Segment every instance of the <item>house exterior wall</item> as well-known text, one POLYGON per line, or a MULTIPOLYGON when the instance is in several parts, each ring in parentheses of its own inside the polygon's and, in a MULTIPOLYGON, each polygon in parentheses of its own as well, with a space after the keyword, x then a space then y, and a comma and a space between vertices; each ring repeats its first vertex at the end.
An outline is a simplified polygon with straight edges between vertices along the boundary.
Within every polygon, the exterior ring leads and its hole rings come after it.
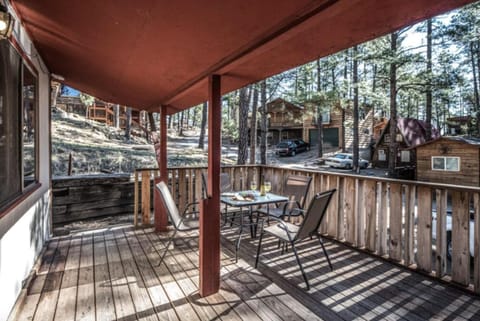
POLYGON ((50 183, 50 123, 49 119, 50 111, 49 105, 50 83, 48 70, 42 62, 23 29, 22 30, 17 22, 13 36, 18 44, 22 49, 24 57, 34 57, 30 62, 35 68, 38 73, 38 121, 36 130, 38 134, 37 148, 38 168, 38 187, 5 210, 0 216, 0 321, 7 320, 21 292, 24 281, 29 275, 43 248, 50 235, 50 214, 51 210, 50 183))
MULTIPOLYGON (((342 140, 341 140, 343 128, 342 123, 342 109, 338 106, 333 108, 330 112, 330 120, 327 122, 322 122, 323 133, 325 133, 327 129, 337 129, 337 137, 330 137, 333 139, 329 140, 324 138, 323 142, 325 147, 342 147, 342 140)), ((305 116, 304 125, 305 130, 304 133, 304 140, 311 143, 311 144, 315 145, 319 142, 316 137, 317 133, 317 125, 316 121, 312 115, 313 113, 305 116)), ((333 131, 329 131, 329 133, 333 133, 333 131)))
POLYGON ((417 147, 416 155, 417 159, 417 165, 416 172, 417 180, 458 185, 480 186, 479 174, 480 154, 480 148, 461 142, 442 139, 438 141, 422 146, 417 147), (456 172, 432 170, 432 156, 441 156, 460 157, 460 171, 456 172))

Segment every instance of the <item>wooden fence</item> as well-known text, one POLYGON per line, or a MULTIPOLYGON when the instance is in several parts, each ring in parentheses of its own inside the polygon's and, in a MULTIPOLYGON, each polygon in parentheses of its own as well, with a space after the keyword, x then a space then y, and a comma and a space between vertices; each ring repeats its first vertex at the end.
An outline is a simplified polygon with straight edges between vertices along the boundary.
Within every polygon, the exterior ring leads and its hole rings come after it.
MULTIPOLYGON (((337 189, 325 220, 320 228, 323 235, 337 240, 400 264, 466 287, 480 294, 480 223, 479 188, 387 179, 383 178, 307 170, 291 169, 269 166, 233 166, 221 169, 229 173, 235 190, 247 189, 252 178, 258 179, 259 175, 263 175, 272 182, 273 192, 282 193, 283 181, 287 175, 296 174, 313 176, 307 202, 318 192, 333 188, 337 189), (447 240, 451 242, 451 270, 447 270, 447 240), (447 232, 447 212, 451 212, 451 230, 447 232), (431 213, 437 213, 434 221, 431 213), (475 244, 470 246, 471 237, 475 244), (470 251, 474 254, 471 260, 470 251)), ((198 179, 205 168, 169 168, 169 184, 180 211, 187 204, 198 200, 203 195, 201 179, 198 179)), ((146 176, 155 176, 151 169, 146 176)))
POLYGON ((52 179, 52 194, 53 198, 52 211, 52 220, 54 225, 72 222, 81 220, 106 216, 112 216, 124 214, 132 214, 134 207, 134 184, 131 180, 128 174, 124 175, 118 174, 116 175, 93 175, 77 176, 59 177, 52 179))

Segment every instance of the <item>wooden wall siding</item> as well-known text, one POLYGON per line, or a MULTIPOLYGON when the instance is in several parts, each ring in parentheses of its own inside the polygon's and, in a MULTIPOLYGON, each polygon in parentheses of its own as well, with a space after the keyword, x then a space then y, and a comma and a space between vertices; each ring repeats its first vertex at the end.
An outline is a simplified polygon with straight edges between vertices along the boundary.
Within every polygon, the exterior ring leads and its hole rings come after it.
MULTIPOLYGON (((225 167, 221 169, 230 173, 234 185, 240 189, 248 189, 250 180, 255 176, 258 182, 261 174, 270 180, 274 191, 281 193, 284 179, 291 174, 312 176, 312 185, 306 201, 307 205, 315 193, 332 188, 337 189, 320 232, 326 236, 349 243, 355 247, 364 248, 374 254, 439 277, 449 274, 454 282, 472 287, 476 293, 480 293, 480 208, 479 199, 480 188, 428 183, 307 170, 300 170, 269 166, 256 166, 251 165, 225 167), (454 252, 450 270, 446 270, 446 222, 441 220, 441 213, 446 213, 446 201, 448 195, 452 195, 452 213, 453 221, 452 240, 454 252), (475 243, 473 278, 470 278, 469 233, 474 233, 475 243), (432 241, 432 208, 434 204, 439 219, 437 219, 436 241, 432 241), (470 199, 473 199, 474 209, 476 217, 474 231, 469 231, 470 199)), ((198 199, 199 195, 203 195, 200 176, 204 168, 169 168, 170 186, 177 202, 181 207, 198 199)))
POLYGON ((52 194, 53 198, 52 209, 52 221, 54 225, 67 223, 85 219, 124 214, 132 214, 134 207, 134 184, 129 175, 91 175, 80 177, 61 177, 52 179, 52 194))
POLYGON ((464 143, 446 140, 441 140, 417 148, 417 168, 416 170, 417 180, 459 185, 480 186, 480 149, 464 143), (461 158, 460 172, 434 171, 431 168, 431 156, 452 156, 461 158))
MULTIPOLYGON (((364 119, 360 119, 359 124, 359 148, 369 148, 371 141, 371 135, 373 135, 373 122, 374 120, 373 109, 366 114, 364 119)), ((348 150, 353 148, 353 130, 346 130, 345 135, 345 145, 348 150)), ((353 114, 347 113, 346 118, 345 116, 347 122, 351 121, 353 124, 353 114)))

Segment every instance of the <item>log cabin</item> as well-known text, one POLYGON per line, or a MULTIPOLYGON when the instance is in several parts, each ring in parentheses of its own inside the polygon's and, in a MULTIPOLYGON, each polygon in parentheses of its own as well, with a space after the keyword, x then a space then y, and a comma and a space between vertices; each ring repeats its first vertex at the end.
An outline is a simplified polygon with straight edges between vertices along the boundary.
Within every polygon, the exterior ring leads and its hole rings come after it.
MULTIPOLYGON (((400 171, 404 172, 404 178, 414 179, 414 170, 416 161, 413 147, 424 143, 429 140, 426 137, 426 123, 418 119, 398 117, 397 122, 396 141, 398 144, 398 153, 395 158, 395 168, 400 171)), ((391 139, 390 134, 390 120, 383 130, 378 140, 376 143, 374 149, 372 162, 374 167, 383 168, 388 168, 389 152, 389 148, 391 139)), ((432 133, 431 138, 434 139, 440 137, 438 130, 432 127, 432 133)))
POLYGON ((480 139, 476 138, 469 138, 458 136, 444 136, 412 148, 416 153, 416 176, 417 180, 422 181, 459 185, 476 186, 480 186, 480 139))

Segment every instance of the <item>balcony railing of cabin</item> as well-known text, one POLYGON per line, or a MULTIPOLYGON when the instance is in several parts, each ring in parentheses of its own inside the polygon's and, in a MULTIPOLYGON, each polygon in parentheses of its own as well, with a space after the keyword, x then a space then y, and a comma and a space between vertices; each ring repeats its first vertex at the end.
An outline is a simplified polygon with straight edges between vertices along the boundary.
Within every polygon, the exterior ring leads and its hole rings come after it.
MULTIPOLYGON (((320 228, 321 234, 327 237, 393 262, 454 283, 480 294, 480 188, 439 184, 346 174, 268 166, 247 165, 223 167, 222 170, 229 173, 235 190, 246 190, 252 179, 259 180, 260 175, 264 175, 278 189, 271 191, 282 194, 283 179, 290 174, 308 175, 313 177, 307 203, 318 192, 336 187, 337 191, 329 208, 326 219, 320 228), (451 270, 447 273, 447 199, 451 201, 452 224, 451 237, 452 247, 451 270), (469 239, 474 237, 473 268, 471 263, 469 239), (433 232, 432 212, 436 212, 436 225, 433 232), (470 217, 474 216, 473 229, 470 217), (436 236, 436 241, 432 237, 432 231, 436 236)), ((201 172, 207 168, 175 167, 169 169, 169 185, 181 211, 185 205, 202 197, 201 172)), ((135 176, 153 177, 156 170, 140 170, 136 171, 135 176)), ((149 184, 142 184, 147 188, 151 188, 149 184)))

